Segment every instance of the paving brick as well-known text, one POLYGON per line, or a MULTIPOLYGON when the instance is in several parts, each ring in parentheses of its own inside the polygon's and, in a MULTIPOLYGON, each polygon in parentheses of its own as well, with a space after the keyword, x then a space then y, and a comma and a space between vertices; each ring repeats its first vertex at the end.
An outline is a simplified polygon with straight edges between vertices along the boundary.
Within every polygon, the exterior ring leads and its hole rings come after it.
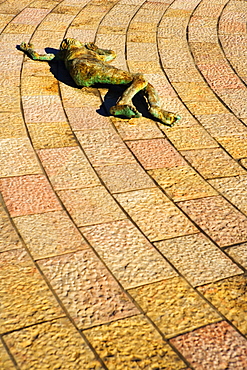
POLYGON ((98 113, 97 112, 97 108, 88 106, 90 107, 84 107, 66 108, 66 112, 68 116, 69 121, 73 130, 86 130, 95 129, 108 128, 110 125, 109 117, 107 117, 103 116, 98 113))
POLYGON ((69 86, 64 84, 60 84, 62 98, 65 109, 70 108, 80 108, 83 106, 89 107, 100 108, 100 107, 102 103, 98 92, 97 89, 93 88, 78 88, 69 86))
POLYGON ((60 32, 65 32, 68 27, 73 19, 74 17, 74 15, 68 14, 61 14, 63 13, 58 14, 54 13, 49 13, 39 26, 39 30, 52 30, 60 32))
POLYGON ((115 320, 121 318, 131 316, 138 313, 136 308, 127 296, 121 289, 102 263, 90 249, 69 254, 39 261, 39 265, 55 291, 80 329, 86 328, 115 320))
POLYGON ((15 23, 19 23, 35 25, 39 24, 46 15, 48 14, 49 10, 47 9, 42 9, 28 8, 28 7, 24 9, 23 8, 22 12, 15 17, 13 21, 15 23))
POLYGON ((153 369, 157 368, 170 369, 168 368, 184 369, 185 364, 171 348, 171 347, 164 342, 160 336, 143 316, 139 315, 134 317, 90 329, 84 332, 87 337, 93 345, 104 361, 109 369, 139 369, 153 369))
POLYGON ((67 189, 84 188, 93 186, 100 185, 100 182, 96 174, 92 168, 86 157, 79 147, 63 147, 65 148, 47 149, 39 150, 38 154, 40 158, 46 172, 55 190, 67 189))
POLYGON ((14 220, 16 226, 34 259, 39 259, 54 256, 87 248, 88 245, 64 211, 56 211, 47 213, 16 217, 14 220))
POLYGON ((242 167, 229 156, 223 149, 219 148, 213 148, 211 149, 207 149, 193 150, 183 151, 182 153, 185 157, 191 164, 201 175, 207 179, 220 177, 224 177, 240 175, 246 174, 242 167))
POLYGON ((16 369, 7 352, 3 345, 0 342, 0 365, 2 370, 12 370, 16 369))
POLYGON ((193 128, 174 128, 173 130, 167 131, 167 136, 171 141, 177 150, 203 149, 204 148, 213 148, 218 147, 218 143, 210 136, 204 128, 198 125, 199 126, 193 126, 193 128))
POLYGON ((69 125, 67 122, 41 122, 37 123, 28 123, 27 125, 33 145, 35 149, 51 148, 55 148, 71 146, 76 146, 78 145, 69 125))
POLYGON ((163 168, 151 170, 147 171, 153 178, 165 191, 175 202, 180 201, 204 197, 206 196, 217 195, 217 192, 195 171, 188 164, 183 166, 177 166, 169 168, 163 168))
POLYGON ((237 262, 241 265, 246 269, 247 269, 247 243, 242 243, 244 244, 237 245, 230 248, 226 249, 226 253, 230 256, 237 262))
POLYGON ((246 188, 247 184, 247 176, 245 175, 240 175, 242 176, 229 177, 225 178, 213 179, 209 181, 212 186, 216 189, 241 211, 246 214, 247 214, 247 192, 246 188))
POLYGON ((5 139, 19 137, 26 137, 26 132, 23 120, 21 113, 0 112, 0 140, 5 139))
POLYGON ((137 158, 145 169, 149 169, 180 166, 185 164, 185 162, 181 155, 177 153, 171 144, 165 139, 154 139, 152 140, 143 140, 131 141, 127 142, 127 144, 137 158))
POLYGON ((247 156, 247 145, 246 143, 247 139, 247 135, 246 133, 244 134, 238 134, 230 136, 230 135, 226 137, 221 137, 217 138, 217 140, 233 158, 238 159, 243 158, 247 156))
POLYGON ((128 220, 118 221, 118 222, 102 224, 101 225, 81 228, 83 234, 107 265, 115 276, 125 288, 129 288, 159 280, 169 277, 178 275, 153 247, 134 225, 128 220))
POLYGON ((0 160, 2 164, 0 171, 0 176, 3 177, 17 176, 31 174, 38 174, 43 173, 41 169, 35 154, 28 138, 11 138, 7 139, 0 140, 0 160))
POLYGON ((36 213, 41 213, 56 210, 60 210, 61 206, 56 197, 45 176, 41 175, 28 175, 24 176, 5 178, 0 179, 0 190, 2 194, 9 212, 12 217, 19 216, 36 213))
POLYGON ((158 128, 154 121, 151 120, 144 117, 138 118, 133 118, 130 120, 119 119, 115 117, 112 117, 112 121, 118 131, 120 135, 123 140, 129 140, 148 139, 163 138, 164 136, 162 132, 158 128))
POLYGON ((247 240, 247 228, 246 230, 247 221, 246 217, 220 196, 216 196, 212 197, 208 197, 179 203, 179 205, 188 216, 196 223, 221 247, 239 243, 247 240))
POLYGON ((233 370, 238 368, 241 369, 247 366, 246 358, 247 350, 247 341, 227 323, 223 321, 223 322, 206 326, 205 328, 201 328, 193 332, 178 337, 172 340, 172 343, 192 365, 195 368, 200 368, 205 369, 209 367, 214 370, 223 369, 229 369, 233 370))
POLYGON ((0 252, 1 252, 13 249, 22 248, 22 244, 12 224, 3 206, 0 203, 0 252))
POLYGON ((94 187, 85 189, 65 190, 60 190, 58 194, 77 226, 83 226, 97 224, 119 220, 126 218, 125 214, 122 211, 115 201, 106 190, 103 186, 94 187))
POLYGON ((36 370, 41 369, 53 368, 54 369, 59 368, 74 370, 85 369, 101 370, 103 369, 100 364, 95 358, 92 352, 79 333, 67 319, 60 319, 53 321, 44 323, 20 330, 9 334, 4 337, 5 340, 16 360, 18 365, 24 370, 27 370, 31 368, 36 370))
POLYGON ((202 285, 206 283, 210 283, 214 281, 233 276, 238 274, 242 274, 243 271, 234 264, 224 253, 202 234, 195 234, 172 239, 155 243, 155 245, 162 253, 185 278, 194 286, 202 285))
POLYGON ((115 195, 116 198, 125 210, 148 238, 152 241, 157 240, 168 239, 177 236, 189 234, 197 232, 197 230, 194 226, 172 202, 158 189, 146 189, 129 192, 115 195))
POLYGON ((98 174, 101 178, 107 187, 112 193, 116 193, 134 190, 138 189, 154 187, 154 183, 138 163, 131 163, 129 164, 115 165, 96 167, 95 168, 98 174))
POLYGON ((48 75, 46 76, 25 76, 25 78, 22 78, 22 94, 26 96, 48 95, 59 95, 58 82, 54 77, 48 75))
POLYGON ((59 97, 55 95, 36 95, 34 96, 24 96, 22 97, 24 113, 26 122, 30 123, 51 122, 66 122, 66 118, 59 97))
POLYGON ((218 321, 222 318, 213 310, 211 306, 207 303, 183 280, 179 277, 175 277, 170 279, 165 280, 133 289, 129 290, 130 295, 134 298, 144 311, 158 327, 167 338, 175 336, 184 332, 190 331, 210 323, 218 321))
POLYGON ((215 101, 205 102, 188 102, 186 105, 190 112, 196 116, 196 117, 199 115, 204 115, 209 114, 207 115, 214 114, 225 114, 229 113, 227 109, 220 101, 216 100, 215 101))
POLYGON ((14 250, 12 251, 4 252, 0 254, 1 272, 1 277, 0 281, 1 289, 1 313, 0 317, 1 327, 1 334, 13 330, 14 330, 46 320, 50 320, 64 315, 55 298, 50 291, 42 277, 24 250, 14 250))
POLYGON ((231 322, 244 334, 247 335, 247 330, 246 315, 245 315, 247 303, 246 296, 246 276, 242 275, 238 275, 240 276, 231 277, 227 279, 200 287, 198 288, 201 293, 231 322))
POLYGON ((131 153, 128 149, 124 144, 118 134, 112 129, 104 129, 100 130, 78 131, 76 133, 77 138, 85 151, 85 152, 93 166, 100 166, 114 164, 134 163, 135 160, 131 153))
POLYGON ((225 137, 234 135, 241 134, 241 135, 247 133, 247 129, 245 125, 232 114, 228 113, 229 114, 213 114, 213 113, 209 115, 198 115, 198 119, 203 126, 213 137, 217 138, 221 137, 225 137))

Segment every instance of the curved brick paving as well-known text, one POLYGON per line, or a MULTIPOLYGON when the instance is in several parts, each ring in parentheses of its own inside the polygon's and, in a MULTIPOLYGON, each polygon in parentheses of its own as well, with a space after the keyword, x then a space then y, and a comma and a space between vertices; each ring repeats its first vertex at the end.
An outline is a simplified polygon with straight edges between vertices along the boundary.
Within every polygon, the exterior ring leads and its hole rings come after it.
POLYGON ((61 0, 1 0, 0 5, 0 67, 2 75, 0 106, 0 188, 1 192, 0 215, 0 368, 6 370, 85 369, 144 369, 148 370, 171 369, 225 369, 240 370, 247 369, 247 295, 246 291, 247 247, 247 42, 247 3, 243 0, 61 0), (118 67, 144 73, 157 89, 166 109, 180 113, 183 119, 171 129, 147 118, 126 120, 107 116, 107 112, 120 93, 118 89, 92 88, 76 89, 62 65, 33 62, 15 47, 23 41, 32 41, 40 52, 46 47, 57 48, 64 36, 95 42, 100 46, 114 49, 119 54, 113 64, 118 67))

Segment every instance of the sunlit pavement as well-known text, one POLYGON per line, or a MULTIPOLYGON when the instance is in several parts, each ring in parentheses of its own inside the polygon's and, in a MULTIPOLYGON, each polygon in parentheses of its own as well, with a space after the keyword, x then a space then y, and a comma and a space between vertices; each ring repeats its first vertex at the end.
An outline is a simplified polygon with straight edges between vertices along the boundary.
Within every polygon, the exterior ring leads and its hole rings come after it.
POLYGON ((0 228, 0 370, 106 369, 113 370, 143 369, 150 370, 168 369, 247 370, 247 295, 246 290, 247 242, 247 2, 243 0, 34 0, 0 0, 1 91, 0 98, 0 187, 1 193, 0 228), (33 43, 39 53, 58 48, 63 37, 72 37, 85 42, 94 41, 99 47, 113 49, 119 54, 113 64, 122 69, 143 73, 158 91, 164 108, 181 115, 182 119, 172 128, 144 117, 130 120, 111 117, 107 112, 116 99, 117 93, 103 88, 76 89, 61 65, 32 61, 16 47, 23 41, 33 43))

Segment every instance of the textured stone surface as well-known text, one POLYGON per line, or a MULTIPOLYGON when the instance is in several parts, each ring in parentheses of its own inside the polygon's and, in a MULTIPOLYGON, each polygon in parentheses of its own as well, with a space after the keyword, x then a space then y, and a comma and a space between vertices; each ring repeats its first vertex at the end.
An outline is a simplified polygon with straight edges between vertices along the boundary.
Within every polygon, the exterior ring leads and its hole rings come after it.
POLYGON ((247 335, 246 308, 247 304, 246 289, 246 276, 242 275, 233 277, 214 283, 203 286, 198 288, 201 293, 231 322, 244 334, 247 335))
POLYGON ((15 250, 11 251, 0 253, 0 261, 1 267, 0 271, 1 299, 1 311, 0 315, 1 333, 20 328, 40 322, 44 320, 50 320, 64 315, 55 298, 50 291, 48 287, 40 274, 37 270, 25 251, 21 250, 15 250))
POLYGON ((16 113, 4 112, 0 112, 0 140, 5 139, 19 137, 24 137, 26 136, 26 132, 22 116, 20 112, 16 113))
POLYGON ((6 350, 2 344, 1 342, 0 344, 0 366, 2 370, 14 370, 15 368, 15 367, 8 354, 6 350))
POLYGON ((238 165, 235 161, 220 148, 213 149, 205 149, 189 151, 184 151, 183 154, 185 157, 198 172, 204 177, 208 179, 209 178, 223 177, 240 175, 245 174, 245 172, 242 167, 238 165))
POLYGON ((12 177, 8 178, 4 178, 0 179, 0 189, 2 193, 7 207, 9 212, 12 217, 36 213, 41 213, 56 210, 60 210, 61 206, 57 198, 53 192, 51 187, 44 175, 28 175, 26 176, 12 177))
POLYGON ((154 187, 154 183, 150 177, 149 177, 138 163, 129 163, 125 164, 114 165, 102 166, 95 168, 98 174, 103 181, 106 186, 112 193, 116 193, 125 191, 129 191, 138 189, 154 187))
POLYGON ((171 201, 158 189, 147 189, 129 192, 115 195, 116 198, 122 206, 144 233, 151 241, 165 239, 181 235, 189 234, 197 232, 197 230, 194 226, 171 201))
POLYGON ((163 133, 159 130, 154 121, 151 120, 144 117, 136 119, 137 118, 133 118, 130 120, 125 120, 112 117, 112 121, 115 126, 117 129, 120 135, 123 140, 131 140, 146 139, 163 138, 163 133))
POLYGON ((1 252, 13 249, 21 248, 22 246, 21 242, 13 226, 12 225, 10 220, 3 206, 0 203, 0 252, 1 252))
POLYGON ((209 367, 214 370, 223 369, 229 369, 233 370, 246 368, 247 364, 246 358, 247 350, 247 341, 227 323, 223 321, 223 322, 206 326, 193 332, 177 337, 170 342, 175 346, 192 365, 195 368, 207 369, 209 367))
POLYGON ((113 129, 104 129, 100 130, 78 131, 76 133, 78 139, 90 161, 95 166, 115 164, 133 163, 135 162, 134 158, 131 153, 126 147, 123 143, 120 138, 117 134, 113 129))
POLYGON ((109 118, 101 115, 98 113, 95 107, 86 106, 84 107, 66 108, 66 112, 68 116, 69 121, 73 130, 86 130, 97 129, 108 128, 110 125, 109 118))
POLYGON ((188 165, 179 166, 164 168, 149 170, 148 172, 153 178, 165 191, 175 202, 180 201, 204 197, 206 196, 217 195, 217 192, 195 171, 188 165))
POLYGON ((144 311, 155 323, 164 334, 168 338, 172 337, 184 332, 190 331, 198 327, 220 320, 220 316, 211 308, 209 304, 204 301, 182 278, 177 277, 176 277, 129 290, 130 295, 134 298, 144 311))
POLYGON ((164 342, 161 337, 144 317, 140 315, 130 318, 87 330, 84 333, 91 342, 106 364, 109 370, 120 369, 118 370, 131 369, 179 369, 183 369, 186 365, 171 348, 171 347, 164 342))
POLYGON ((56 211, 54 212, 47 212, 47 213, 16 217, 14 221, 20 233, 31 253, 34 259, 38 259, 70 252, 86 248, 87 246, 85 241, 74 225, 64 211, 56 211))
POLYGON ((1 164, 0 173, 0 177, 18 176, 22 175, 33 174, 38 174, 42 172, 29 140, 28 138, 12 138, 8 139, 0 140, 0 158, 1 164))
POLYGON ((37 123, 28 123, 28 129, 33 145, 36 150, 46 148, 55 148, 71 146, 76 146, 77 144, 69 125, 65 122, 41 122, 37 123))
POLYGON ((48 149, 40 150, 38 153, 45 170, 55 190, 68 189, 82 188, 100 185, 100 182, 84 154, 79 147, 63 147, 65 148, 48 149))
POLYGON ((159 280, 163 278, 178 275, 175 271, 161 256, 132 223, 128 220, 124 220, 119 222, 103 224, 96 226, 81 228, 82 232, 90 243, 123 286, 127 288, 159 280))
POLYGON ((190 218, 196 223, 217 243, 222 247, 233 244, 243 242, 247 240, 247 218, 237 210, 221 196, 217 196, 215 197, 210 197, 188 201, 179 203, 179 205, 190 218))
POLYGON ((51 122, 66 122, 66 118, 60 101, 58 96, 52 95, 36 95, 34 96, 23 96, 22 99, 25 118, 28 123, 51 122))
POLYGON ((156 246, 162 253, 185 278, 194 286, 200 285, 217 280, 242 273, 242 270, 237 267, 224 253, 202 234, 195 234, 172 239, 155 243, 156 246))
POLYGON ((145 140, 133 141, 127 142, 129 147, 145 169, 150 169, 168 167, 180 166, 185 164, 184 160, 176 151, 166 139, 154 139, 152 140, 145 140))
POLYGON ((242 176, 229 177, 227 178, 213 179, 209 181, 212 186, 216 189, 241 211, 247 215, 247 176, 245 175, 240 175, 242 176))
POLYGON ((84 189, 66 190, 62 190, 58 192, 59 196, 73 219, 77 226, 83 226, 90 225, 124 219, 126 216, 115 201, 102 185, 95 187, 84 189))
POLYGON ((91 250, 87 250, 43 260, 39 261, 39 265, 59 297, 72 317, 80 328, 84 328, 94 326, 138 313, 137 309, 121 289, 102 263, 91 250))
POLYGON ((16 360, 19 367, 24 370, 35 369, 61 369, 80 370, 82 369, 99 370, 103 369, 100 364, 95 358, 94 355, 78 332, 69 321, 68 319, 61 319, 37 325, 14 332, 4 336, 5 340, 16 360))
POLYGON ((232 257, 232 258, 246 269, 247 269, 247 243, 242 243, 244 244, 237 245, 230 248, 226 249, 226 253, 232 257))

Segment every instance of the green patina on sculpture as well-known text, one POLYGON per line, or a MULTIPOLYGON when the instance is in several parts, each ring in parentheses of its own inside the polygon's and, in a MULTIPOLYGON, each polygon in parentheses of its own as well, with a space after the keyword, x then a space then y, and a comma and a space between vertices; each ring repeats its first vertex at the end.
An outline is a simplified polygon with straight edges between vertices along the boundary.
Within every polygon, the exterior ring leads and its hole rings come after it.
POLYGON ((148 103, 148 109, 151 115, 166 125, 172 126, 176 121, 180 119, 179 115, 163 110, 160 106, 159 98, 157 93, 152 85, 148 83, 143 75, 138 73, 136 74, 121 70, 108 64, 111 61, 116 57, 116 53, 111 50, 100 49, 93 43, 82 43, 72 38, 67 38, 62 41, 58 55, 50 54, 40 55, 34 49, 32 44, 26 43, 20 44, 20 49, 28 54, 33 60, 48 61, 48 62, 57 58, 64 61, 66 67, 74 81, 79 87, 88 87, 99 83, 101 84, 127 85, 126 89, 118 101, 116 105, 110 108, 110 113, 115 116, 124 116, 128 118, 137 118, 143 116, 133 104, 132 99, 139 91, 143 91, 148 103))

